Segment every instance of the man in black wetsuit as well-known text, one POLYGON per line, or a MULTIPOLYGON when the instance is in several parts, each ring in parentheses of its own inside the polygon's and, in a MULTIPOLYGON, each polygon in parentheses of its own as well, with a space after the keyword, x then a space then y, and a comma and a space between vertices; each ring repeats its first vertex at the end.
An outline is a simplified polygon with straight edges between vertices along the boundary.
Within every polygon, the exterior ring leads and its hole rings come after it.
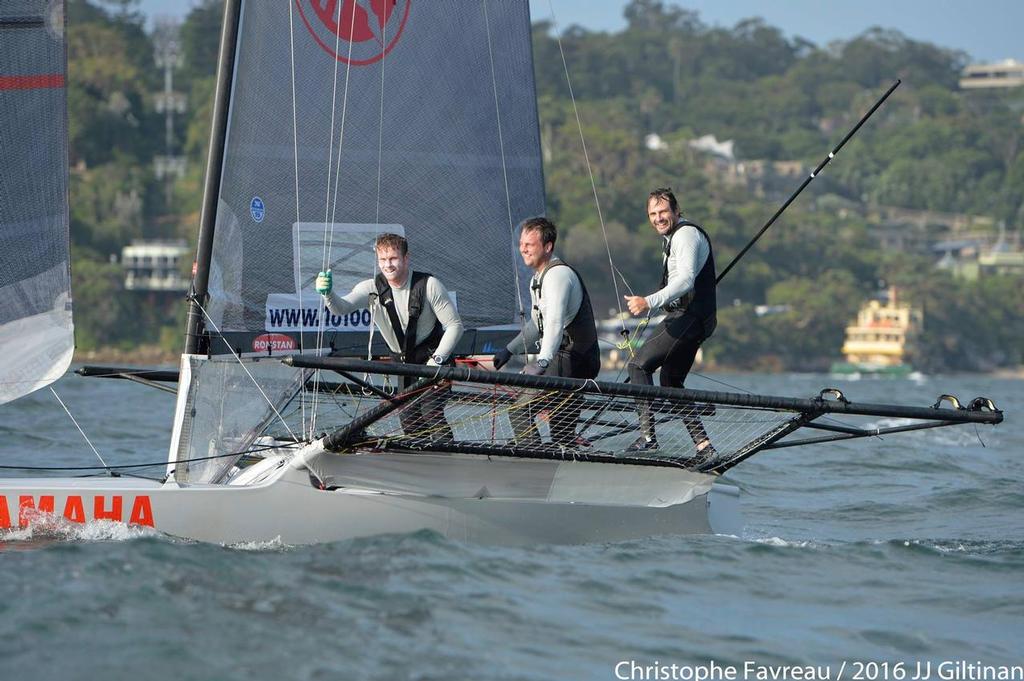
MULTIPOLYGON (((664 257, 660 289, 647 296, 624 296, 630 312, 637 316, 661 307, 666 317, 627 365, 631 382, 638 385, 651 385, 653 372, 661 367, 660 384, 667 387, 682 387, 700 346, 713 332, 716 326, 716 278, 713 252, 708 234, 698 224, 682 218, 676 197, 669 188, 658 188, 650 193, 647 202, 648 218, 653 228, 663 238, 664 257)), ((636 452, 657 449, 658 445, 650 404, 642 401, 638 403, 641 429, 641 435, 628 450, 636 452)), ((698 452, 707 455, 714 450, 698 415, 690 415, 682 418, 698 452)))

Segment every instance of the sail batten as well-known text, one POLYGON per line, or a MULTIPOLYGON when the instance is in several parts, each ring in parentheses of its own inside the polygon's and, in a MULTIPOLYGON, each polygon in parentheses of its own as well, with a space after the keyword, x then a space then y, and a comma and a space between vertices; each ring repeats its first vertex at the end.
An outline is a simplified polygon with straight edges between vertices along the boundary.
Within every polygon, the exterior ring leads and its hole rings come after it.
POLYGON ((19 0, 0 4, 0 142, 0 338, 0 403, 8 402, 51 383, 65 373, 73 355, 73 331, 71 307, 68 232, 68 158, 66 96, 66 56, 64 38, 63 3, 46 0, 19 0))

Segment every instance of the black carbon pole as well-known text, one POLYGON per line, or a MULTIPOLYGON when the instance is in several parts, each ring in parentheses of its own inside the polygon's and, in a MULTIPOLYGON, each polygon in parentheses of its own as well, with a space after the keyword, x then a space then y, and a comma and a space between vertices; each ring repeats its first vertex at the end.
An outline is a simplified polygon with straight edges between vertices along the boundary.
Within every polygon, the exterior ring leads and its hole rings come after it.
POLYGON ((720 283, 737 262, 747 253, 776 220, 836 155, 840 150, 885 101, 900 84, 901 80, 897 79, 882 96, 848 133, 830 153, 825 157, 796 190, 776 212, 750 241, 717 276, 716 283, 720 283))
POLYGON ((221 178, 230 98, 237 40, 241 0, 228 0, 225 4, 224 20, 222 28, 216 92, 211 133, 210 148, 205 176, 200 228, 187 323, 185 346, 185 354, 198 354, 206 351, 208 346, 202 312, 208 297, 209 272, 221 178))
POLYGON ((636 398, 661 399, 674 403, 691 402, 803 412, 887 416, 963 423, 967 422, 996 424, 1002 422, 1003 414, 992 405, 991 410, 955 408, 916 407, 848 402, 843 400, 806 399, 764 395, 743 394, 608 382, 582 379, 542 376, 444 366, 437 367, 389 362, 380 362, 338 357, 318 357, 306 355, 295 355, 283 358, 282 363, 293 367, 411 377, 422 379, 448 380, 482 384, 579 392, 605 396, 614 395, 636 398))
POLYGON ((358 416, 345 426, 329 434, 324 440, 324 447, 329 451, 339 451, 345 448, 354 438, 359 437, 364 429, 371 424, 382 419, 398 409, 404 404, 416 397, 424 390, 437 383, 440 379, 428 376, 421 378, 400 393, 394 396, 389 396, 377 406, 358 416))

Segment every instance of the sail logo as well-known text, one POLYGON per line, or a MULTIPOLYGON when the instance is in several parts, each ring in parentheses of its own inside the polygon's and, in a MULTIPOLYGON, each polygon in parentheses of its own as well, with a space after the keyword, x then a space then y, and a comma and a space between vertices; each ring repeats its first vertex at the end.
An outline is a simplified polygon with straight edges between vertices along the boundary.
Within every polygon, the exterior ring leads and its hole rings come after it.
POLYGON ((407 21, 412 0, 294 0, 302 21, 317 44, 332 57, 344 63, 359 66, 372 64, 381 60, 397 43, 401 37, 407 21))
POLYGON ((250 213, 252 218, 255 222, 260 223, 265 219, 265 205, 262 199, 258 196, 254 196, 250 203, 250 213))
MULTIPOLYGON (((90 499, 81 495, 68 495, 65 500, 61 514, 69 522, 84 523, 88 520, 109 520, 117 522, 125 522, 125 511, 128 512, 127 524, 154 527, 154 519, 150 497, 146 495, 127 497, 120 495, 96 495, 90 499), (91 509, 91 517, 86 514, 91 509), (87 508, 86 500, 91 502, 87 508)), ((6 495, 0 495, 0 529, 8 529, 12 527, 12 520, 15 516, 19 527, 26 527, 34 520, 54 515, 56 508, 54 495, 42 495, 37 497, 30 495, 18 495, 15 509, 10 506, 6 495)))
POLYGON ((274 351, 279 352, 295 350, 297 347, 297 342, 292 337, 282 334, 262 334, 253 340, 252 348, 254 352, 266 352, 271 355, 274 351))

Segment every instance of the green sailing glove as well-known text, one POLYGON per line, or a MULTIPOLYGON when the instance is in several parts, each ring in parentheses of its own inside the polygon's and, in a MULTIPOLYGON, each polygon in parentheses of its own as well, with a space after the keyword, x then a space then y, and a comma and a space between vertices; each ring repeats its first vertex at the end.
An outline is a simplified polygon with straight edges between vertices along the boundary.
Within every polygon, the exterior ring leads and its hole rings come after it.
POLYGON ((333 286, 333 279, 331 270, 329 269, 326 271, 320 271, 316 279, 315 288, 318 293, 325 296, 331 293, 333 286))

